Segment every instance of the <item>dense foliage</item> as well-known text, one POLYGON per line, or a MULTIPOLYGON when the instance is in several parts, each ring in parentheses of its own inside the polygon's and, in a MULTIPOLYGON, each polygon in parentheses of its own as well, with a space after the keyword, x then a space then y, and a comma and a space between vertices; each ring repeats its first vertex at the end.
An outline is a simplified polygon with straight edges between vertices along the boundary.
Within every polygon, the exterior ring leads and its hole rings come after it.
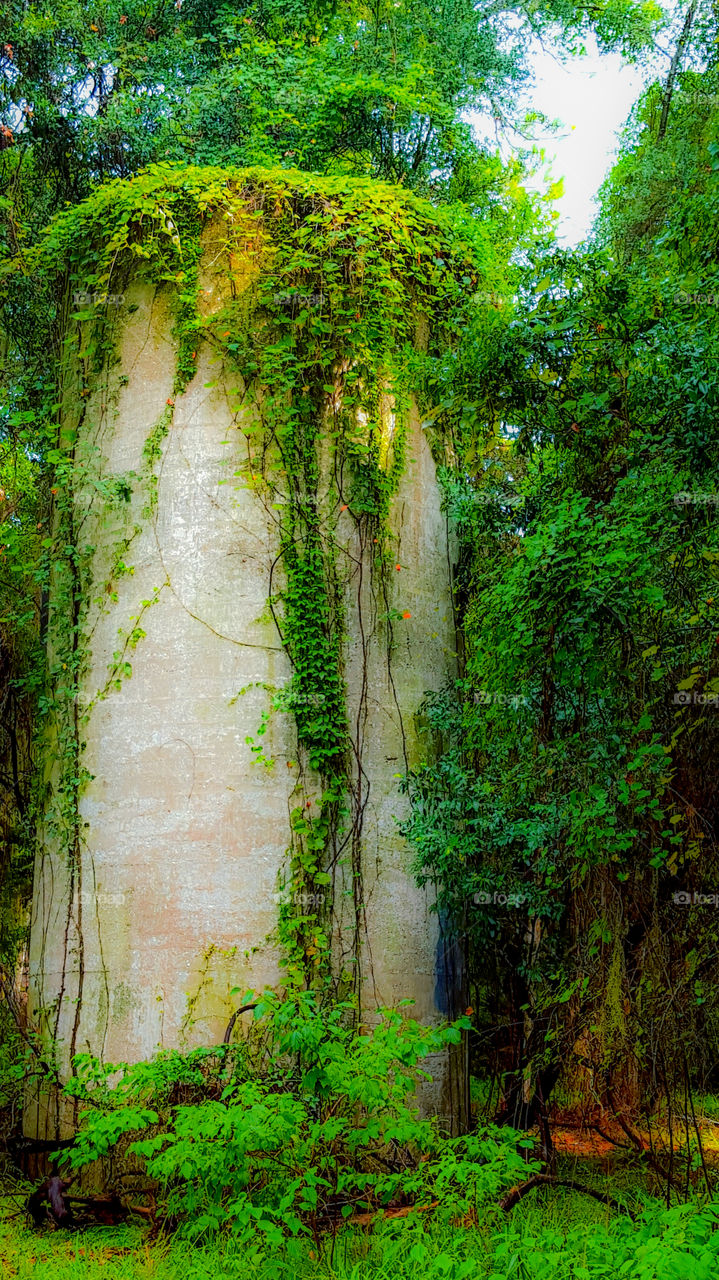
POLYGON ((556 0, 541 3, 474 6, 466 0, 420 0, 414 3, 285 3, 263 0, 233 6, 208 0, 182 0, 150 7, 136 0, 99 7, 87 0, 11 3, 6 8, 1 59, 6 138, 27 155, 48 200, 76 199, 98 181, 129 174, 159 158, 208 163, 275 164, 286 158, 305 170, 347 170, 456 196, 484 186, 478 152, 462 114, 473 107, 498 116, 512 112, 525 70, 529 36, 549 31, 575 38, 593 27, 604 45, 637 53, 662 15, 651 1, 605 0, 597 5, 572 5, 556 0))
POLYGON ((472 1002, 480 1009, 476 1056, 499 1080, 506 1115, 528 1123, 542 1113, 556 1082, 588 1112, 654 1110, 661 1095, 671 1112, 686 1088, 715 1086, 718 1026, 711 993, 716 983, 717 790, 713 767, 719 736, 717 347, 717 110, 712 68, 685 74, 675 84, 668 130, 658 138, 657 89, 650 90, 607 189, 596 243, 582 254, 552 254, 529 267, 523 288, 489 319, 479 316, 456 365, 440 370, 445 419, 453 425, 461 464, 446 480, 447 507, 456 520, 463 550, 458 585, 463 611, 466 664, 460 698, 449 692, 427 705, 429 720, 446 733, 447 751, 409 781, 415 809, 406 831, 417 846, 417 870, 440 886, 440 901, 469 945, 472 1002))

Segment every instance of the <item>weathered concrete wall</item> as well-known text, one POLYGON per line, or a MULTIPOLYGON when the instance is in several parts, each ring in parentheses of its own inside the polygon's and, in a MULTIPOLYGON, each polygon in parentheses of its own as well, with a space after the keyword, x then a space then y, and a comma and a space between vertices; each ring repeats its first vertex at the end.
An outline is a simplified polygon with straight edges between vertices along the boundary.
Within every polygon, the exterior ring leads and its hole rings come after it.
MULTIPOLYGON (((38 858, 31 954, 31 1005, 37 1015, 59 1000, 57 1026, 62 1052, 91 1050, 112 1063, 149 1057, 157 1048, 219 1041, 235 1004, 231 987, 259 987, 277 981, 277 954, 262 943, 276 921, 275 882, 289 843, 289 811, 297 802, 297 742, 292 715, 274 711, 261 742, 274 767, 256 763, 245 737, 253 737, 270 700, 262 685, 278 688, 290 681, 290 666, 266 607, 271 569, 278 556, 277 515, 235 477, 241 458, 234 381, 202 351, 196 376, 177 402, 157 471, 156 503, 150 509, 142 448, 172 394, 175 359, 167 299, 138 284, 129 291, 120 321, 118 361, 91 390, 77 453, 104 482, 130 476, 131 500, 108 503, 93 483, 80 493, 80 540, 94 546, 82 703, 90 710, 82 730, 84 765, 93 777, 81 793, 81 872, 71 903, 66 856, 49 838, 38 858), (132 571, 114 579, 111 562, 122 534, 132 537, 123 558, 132 571), (117 689, 107 687, 117 654, 133 668, 117 689), (126 643, 134 624, 146 632, 134 649, 126 643)), ((455 655, 446 534, 430 450, 413 408, 407 444, 407 464, 391 513, 398 565, 380 610, 370 586, 372 549, 360 546, 350 512, 341 517, 337 533, 348 604, 346 674, 358 804, 362 811, 362 998, 365 1009, 413 997, 413 1016, 429 1022, 443 1016, 437 989, 437 920, 408 872, 410 853, 395 821, 405 809, 396 778, 420 756, 415 714, 425 689, 441 687, 454 670, 455 655), (389 609, 412 614, 390 625, 379 615, 389 609)), ((426 1105, 443 1114, 449 1110, 449 1066, 442 1060, 426 1105)), ((354 923, 340 902, 336 912, 336 946, 351 947, 354 923)), ((29 1110, 27 1131, 45 1128, 45 1118, 29 1110)), ((218 305, 210 279, 204 306, 218 305)))

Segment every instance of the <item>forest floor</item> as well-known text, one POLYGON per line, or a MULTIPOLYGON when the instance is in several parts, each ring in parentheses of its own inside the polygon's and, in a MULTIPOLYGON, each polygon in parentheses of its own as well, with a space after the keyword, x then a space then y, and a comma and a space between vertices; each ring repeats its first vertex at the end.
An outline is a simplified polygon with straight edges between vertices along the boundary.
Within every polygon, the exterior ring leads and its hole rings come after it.
POLYGON ((559 1172, 614 1197, 635 1214, 636 1220, 583 1195, 559 1188, 537 1189, 505 1216, 494 1205, 481 1210, 474 1221, 461 1223, 413 1214, 399 1221, 378 1220, 371 1230, 346 1227, 333 1238, 325 1237, 320 1248, 308 1240, 294 1257, 245 1246, 239 1248, 228 1241, 193 1244, 178 1238, 149 1240, 145 1223, 67 1233, 51 1228, 32 1229, 21 1206, 27 1190, 19 1184, 0 1198, 0 1275, 3 1280, 147 1280, 418 1280, 628 1280, 715 1280, 719 1272, 719 1206, 700 1199, 668 1208, 657 1193, 652 1195, 645 1176, 626 1164, 607 1170, 606 1153, 598 1150, 592 1158, 561 1157, 559 1172))
MULTIPOLYGON (((608 1160, 632 1148, 629 1138, 618 1126, 607 1126, 601 1131, 577 1124, 567 1123, 552 1128, 552 1137, 557 1155, 578 1158, 608 1160)), ((658 1123, 652 1131, 634 1130, 645 1151, 656 1150, 667 1151, 673 1143, 675 1149, 680 1149, 689 1141, 695 1142, 695 1131, 690 1117, 688 1125, 675 1119, 671 1130, 667 1123, 658 1123)), ((697 1117, 697 1125, 705 1158, 713 1164, 719 1163, 719 1122, 705 1117, 697 1117)))

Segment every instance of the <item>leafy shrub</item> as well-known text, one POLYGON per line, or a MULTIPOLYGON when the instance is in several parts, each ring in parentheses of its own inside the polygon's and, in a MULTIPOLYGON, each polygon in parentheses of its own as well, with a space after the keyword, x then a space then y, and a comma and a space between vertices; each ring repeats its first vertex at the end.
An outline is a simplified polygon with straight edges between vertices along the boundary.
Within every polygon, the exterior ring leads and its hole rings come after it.
POLYGON ((164 1053, 151 1062, 102 1066, 92 1057, 75 1058, 76 1074, 66 1090, 89 1105, 82 1113, 80 1131, 67 1159, 76 1170, 124 1145, 154 1183, 165 1210, 192 1238, 224 1228, 245 1239, 260 1230, 269 1246, 337 1225, 357 1211, 398 1204, 441 1205, 447 1213, 462 1213, 497 1196, 500 1190, 537 1167, 522 1158, 514 1132, 497 1130, 458 1139, 443 1139, 435 1120, 419 1118, 415 1095, 419 1081, 429 1079, 421 1060, 460 1039, 463 1022, 442 1029, 424 1028, 397 1010, 384 1010, 373 1030, 354 1028, 348 1003, 323 1007, 314 992, 290 992, 283 999, 269 992, 256 1004, 254 1032, 239 1046, 164 1053))

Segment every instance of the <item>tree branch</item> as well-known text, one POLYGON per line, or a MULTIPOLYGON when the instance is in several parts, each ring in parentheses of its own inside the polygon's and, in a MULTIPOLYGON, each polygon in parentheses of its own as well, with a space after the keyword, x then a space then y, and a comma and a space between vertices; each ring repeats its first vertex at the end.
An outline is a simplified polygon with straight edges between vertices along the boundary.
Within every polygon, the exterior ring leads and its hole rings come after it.
POLYGON ((551 1175, 537 1174, 525 1182, 511 1189, 499 1202, 499 1208, 506 1213, 516 1206, 530 1191, 539 1186, 550 1186, 561 1187, 579 1192, 589 1196, 606 1206, 622 1213, 626 1213, 634 1221, 636 1217, 634 1212, 613 1198, 577 1182, 567 1179, 558 1179, 551 1175))
POLYGON ((697 5, 697 0, 691 0, 684 23, 670 67, 663 96, 661 116, 658 133, 658 141, 662 141, 666 132, 670 107, 676 80, 679 71, 681 59, 684 53, 692 27, 697 5))

